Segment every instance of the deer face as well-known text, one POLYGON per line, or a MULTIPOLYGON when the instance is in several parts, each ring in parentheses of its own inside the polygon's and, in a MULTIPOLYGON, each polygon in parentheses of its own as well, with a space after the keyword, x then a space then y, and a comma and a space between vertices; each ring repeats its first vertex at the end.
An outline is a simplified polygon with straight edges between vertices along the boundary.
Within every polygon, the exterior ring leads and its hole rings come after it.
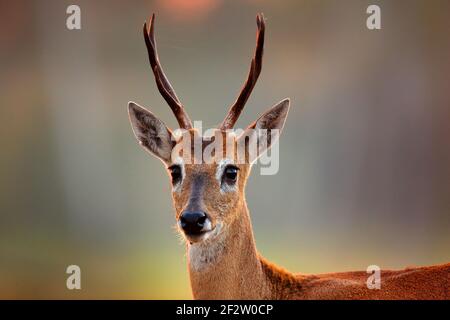
POLYGON ((129 116, 134 133, 141 146, 150 153, 162 160, 168 171, 171 180, 173 200, 176 214, 177 225, 188 241, 192 243, 214 238, 225 231, 239 216, 240 212, 239 208, 245 203, 244 192, 246 182, 252 163, 276 141, 283 127, 289 108, 289 100, 285 99, 266 112, 238 136, 229 132, 236 122, 258 79, 262 65, 265 25, 263 15, 259 14, 256 20, 258 29, 257 30, 256 48, 249 74, 240 94, 217 131, 219 135, 211 140, 198 135, 182 105, 165 75, 159 61, 154 34, 154 14, 150 20, 149 29, 144 23, 143 32, 151 67, 159 90, 177 118, 180 128, 186 130, 181 140, 192 142, 189 147, 182 143, 181 151, 178 147, 181 138, 176 136, 165 124, 149 111, 132 102, 129 103, 129 116), (218 143, 219 137, 225 137, 224 141, 231 142, 232 148, 228 150, 228 144, 218 143), (206 153, 208 161, 205 161, 205 151, 215 142, 214 152, 206 153), (200 157, 195 149, 195 145, 201 148, 200 157), (246 147, 256 142, 255 150, 246 147))
POLYGON ((172 185, 172 194, 178 228, 188 241, 192 243, 214 238, 225 230, 237 217, 240 207, 244 200, 244 188, 250 168, 250 164, 238 164, 229 158, 223 158, 208 164, 187 164, 179 160, 169 166, 168 169, 172 185))
POLYGON ((224 138, 218 143, 217 139, 205 138, 199 135, 195 129, 190 129, 185 132, 182 139, 173 134, 171 130, 160 120, 147 110, 132 102, 129 103, 129 115, 133 130, 141 146, 162 161, 166 166, 172 186, 172 194, 177 224, 180 230, 187 240, 191 243, 212 239, 221 233, 239 217, 241 207, 245 202, 245 187, 252 163, 274 143, 283 127, 289 108, 289 100, 285 99, 264 114, 238 136, 229 131, 220 130, 213 136, 224 138), (252 138, 257 144, 256 154, 252 157, 248 149, 252 138), (189 150, 183 145, 181 140, 189 140, 188 146, 189 150), (196 152, 194 146, 200 146, 200 152, 196 152), (277 133, 274 135, 267 135, 267 131, 277 133))

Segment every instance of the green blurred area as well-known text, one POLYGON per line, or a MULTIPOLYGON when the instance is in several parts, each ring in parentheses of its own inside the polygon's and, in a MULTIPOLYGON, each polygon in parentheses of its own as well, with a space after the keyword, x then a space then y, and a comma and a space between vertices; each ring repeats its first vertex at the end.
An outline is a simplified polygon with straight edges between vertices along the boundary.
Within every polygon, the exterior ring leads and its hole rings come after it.
POLYGON ((82 13, 82 31, 68 31, 65 24, 68 1, 20 1, 0 2, 0 144, 0 298, 60 298, 191 299, 184 246, 175 232, 168 178, 160 162, 141 150, 133 137, 125 109, 130 99, 146 106, 173 128, 176 122, 157 90, 148 63, 141 31, 142 22, 153 12, 157 12, 156 33, 161 61, 170 80, 194 120, 204 120, 203 128, 220 123, 246 77, 254 45, 256 12, 264 12, 267 22, 265 55, 262 75, 237 125, 244 127, 281 98, 290 97, 293 105, 280 144, 280 172, 274 176, 261 176, 256 167, 246 189, 258 248, 264 256, 290 270, 305 273, 363 270, 372 263, 388 269, 448 262, 450 258, 450 92, 449 1, 256 1, 182 0, 154 1, 77 1, 82 13), (82 291, 66 290, 66 266, 78 264, 82 271, 82 291), (367 5, 378 4, 382 11, 382 30, 370 32, 366 27, 367 5))

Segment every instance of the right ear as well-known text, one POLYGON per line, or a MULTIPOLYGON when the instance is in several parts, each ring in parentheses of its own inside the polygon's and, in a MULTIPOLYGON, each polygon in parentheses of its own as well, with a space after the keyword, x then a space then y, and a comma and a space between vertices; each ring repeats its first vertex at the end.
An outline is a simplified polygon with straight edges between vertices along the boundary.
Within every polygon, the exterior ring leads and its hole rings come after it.
POLYGON ((160 120, 153 114, 144 108, 133 102, 129 102, 128 109, 129 117, 134 134, 141 146, 167 164, 170 163, 172 150, 175 144, 171 130, 160 120))

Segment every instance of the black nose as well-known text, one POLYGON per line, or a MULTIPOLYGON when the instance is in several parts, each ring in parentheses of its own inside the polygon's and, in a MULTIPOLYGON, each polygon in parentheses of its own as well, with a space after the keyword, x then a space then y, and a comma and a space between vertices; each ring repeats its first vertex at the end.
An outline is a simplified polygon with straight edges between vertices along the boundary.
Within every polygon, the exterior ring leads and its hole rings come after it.
POLYGON ((179 219, 180 225, 183 230, 186 234, 199 234, 203 228, 207 217, 205 213, 203 212, 183 212, 180 217, 179 219))

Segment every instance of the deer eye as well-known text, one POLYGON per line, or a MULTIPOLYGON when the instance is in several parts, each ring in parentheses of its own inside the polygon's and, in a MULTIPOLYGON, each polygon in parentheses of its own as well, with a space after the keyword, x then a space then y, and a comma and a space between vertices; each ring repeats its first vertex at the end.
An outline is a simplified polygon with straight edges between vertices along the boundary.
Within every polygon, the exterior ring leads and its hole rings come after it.
POLYGON ((168 168, 171 174, 172 182, 173 185, 177 184, 181 179, 182 178, 181 167, 178 165, 173 165, 168 168))
POLYGON ((240 168, 238 168, 234 166, 227 166, 224 171, 223 176, 223 181, 229 184, 233 184, 236 182, 239 169, 240 168))

